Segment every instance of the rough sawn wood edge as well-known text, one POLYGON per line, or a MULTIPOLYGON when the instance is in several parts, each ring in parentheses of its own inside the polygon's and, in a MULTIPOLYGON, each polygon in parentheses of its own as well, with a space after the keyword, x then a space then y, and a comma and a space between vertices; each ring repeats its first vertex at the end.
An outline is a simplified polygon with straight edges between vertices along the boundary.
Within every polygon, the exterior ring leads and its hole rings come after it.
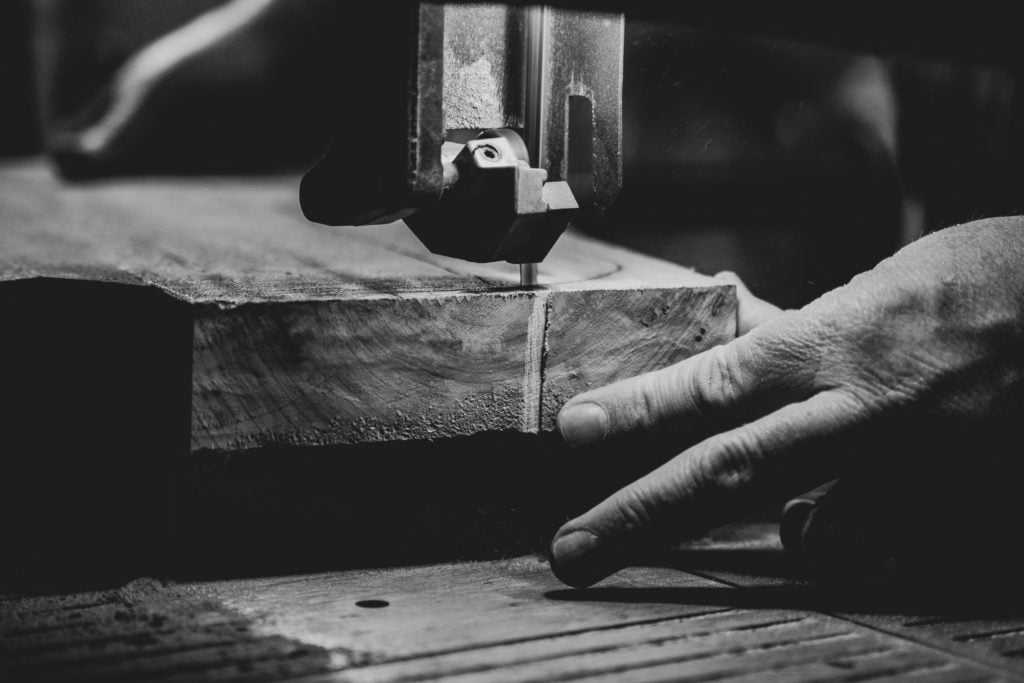
POLYGON ((232 451, 277 445, 311 446, 456 437, 486 432, 536 433, 553 429, 559 406, 575 393, 676 362, 735 337, 737 304, 734 286, 717 284, 697 287, 546 290, 448 294, 389 299, 247 305, 231 308, 199 307, 195 319, 193 353, 192 450, 232 451))

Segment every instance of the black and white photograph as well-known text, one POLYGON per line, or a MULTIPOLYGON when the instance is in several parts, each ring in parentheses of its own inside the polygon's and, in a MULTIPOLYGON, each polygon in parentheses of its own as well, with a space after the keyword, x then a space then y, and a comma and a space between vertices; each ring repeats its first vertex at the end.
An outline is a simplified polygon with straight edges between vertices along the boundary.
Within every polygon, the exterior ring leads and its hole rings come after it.
POLYGON ((0 18, 0 681, 14 683, 283 683, 807 681, 1024 681, 1024 42, 1014 13, 960 2, 933 6, 595 0, 472 2, 461 0, 1 0, 0 18))

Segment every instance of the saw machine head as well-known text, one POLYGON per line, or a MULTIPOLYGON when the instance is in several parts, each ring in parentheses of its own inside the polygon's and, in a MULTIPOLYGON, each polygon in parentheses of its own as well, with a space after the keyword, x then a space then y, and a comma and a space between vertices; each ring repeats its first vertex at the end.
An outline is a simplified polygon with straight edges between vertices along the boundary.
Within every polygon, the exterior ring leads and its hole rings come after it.
POLYGON ((361 4, 358 18, 339 9, 336 127, 332 148, 303 178, 300 194, 302 209, 310 220, 331 225, 381 224, 403 219, 431 252, 478 262, 540 263, 570 222, 601 214, 621 188, 623 15, 543 7, 419 2, 361 4))

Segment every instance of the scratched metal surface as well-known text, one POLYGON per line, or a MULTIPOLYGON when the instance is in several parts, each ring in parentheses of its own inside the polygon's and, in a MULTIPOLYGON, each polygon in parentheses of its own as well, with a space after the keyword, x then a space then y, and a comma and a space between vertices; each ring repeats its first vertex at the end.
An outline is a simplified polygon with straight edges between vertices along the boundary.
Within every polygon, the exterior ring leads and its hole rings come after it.
MULTIPOLYGON (((445 5, 444 22, 444 123, 450 140, 483 128, 507 127, 519 130, 535 124, 539 157, 530 162, 549 171, 549 181, 568 180, 578 169, 570 168, 571 147, 580 143, 580 155, 592 149, 592 158, 583 164, 593 188, 573 189, 581 199, 593 199, 596 206, 605 210, 618 194, 622 181, 622 106, 624 17, 618 15, 545 8, 535 26, 521 9, 494 5, 445 5), (569 109, 570 98, 588 99, 590 122, 573 131, 569 109), (535 81, 526 71, 532 60, 537 60, 539 76, 535 81), (589 141, 576 141, 573 135, 589 135, 589 141)), ((531 132, 527 129, 528 147, 531 132)))
POLYGON ((540 166, 549 170, 551 180, 567 179, 572 131, 566 131, 570 97, 583 97, 591 101, 592 109, 593 180, 594 202, 598 208, 607 208, 617 195, 622 183, 622 107, 624 18, 620 15, 551 10, 548 17, 547 58, 545 62, 545 85, 547 92, 543 116, 544 136, 540 166))
POLYGON ((461 129, 522 128, 524 116, 523 54, 526 28, 522 11, 501 5, 445 5, 444 28, 444 126, 446 130, 461 129))

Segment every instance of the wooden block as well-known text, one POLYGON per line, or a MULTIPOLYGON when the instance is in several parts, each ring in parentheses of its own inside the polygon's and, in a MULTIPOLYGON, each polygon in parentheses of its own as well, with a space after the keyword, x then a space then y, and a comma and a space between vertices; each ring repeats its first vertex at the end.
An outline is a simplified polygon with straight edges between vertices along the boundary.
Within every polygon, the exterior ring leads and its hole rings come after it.
POLYGON ((484 431, 520 430, 524 409, 524 353, 533 303, 528 295, 482 295, 471 296, 427 296, 408 299, 354 300, 202 310, 195 319, 192 448, 233 450, 276 443, 315 445, 466 435, 484 431))
POLYGON ((553 294, 549 305, 540 427, 545 430, 554 429, 558 411, 567 400, 580 392, 649 370, 665 367, 711 346, 723 343, 735 336, 736 303, 733 292, 712 287, 683 286, 678 288, 648 289, 606 289, 553 294))
POLYGON ((519 289, 517 268, 509 264, 475 264, 430 254, 401 223, 372 228, 327 228, 302 220, 297 207, 296 178, 137 179, 82 186, 61 186, 41 163, 21 162, 0 166, 0 282, 32 279, 94 280, 155 288, 190 312, 181 318, 191 341, 191 451, 233 451, 273 445, 316 446, 463 436, 483 432, 538 432, 552 429, 559 408, 573 393, 677 361, 735 336, 736 291, 689 270, 575 234, 566 235, 541 267, 540 289, 519 289))
POLYGON ((710 286, 673 289, 580 290, 567 288, 549 292, 422 295, 395 299, 357 299, 309 304, 246 306, 228 310, 204 309, 196 316, 194 352, 193 449, 236 449, 270 444, 317 445, 463 436, 486 431, 520 431, 528 433, 554 429, 558 408, 575 393, 681 360, 732 335, 736 309, 730 293, 710 286))

